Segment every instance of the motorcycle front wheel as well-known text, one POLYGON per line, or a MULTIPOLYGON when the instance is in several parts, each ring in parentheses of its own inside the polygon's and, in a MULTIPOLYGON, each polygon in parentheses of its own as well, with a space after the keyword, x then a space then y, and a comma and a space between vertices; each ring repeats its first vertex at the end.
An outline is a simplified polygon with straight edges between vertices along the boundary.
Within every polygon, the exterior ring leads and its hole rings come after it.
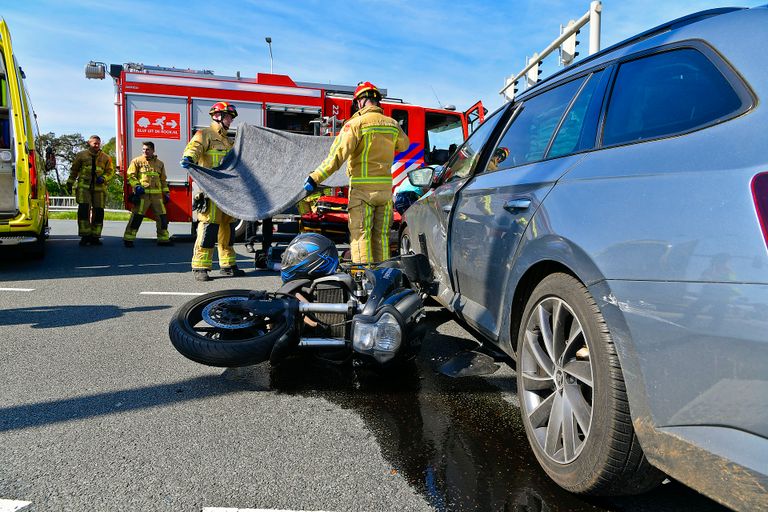
MULTIPOLYGON (((250 290, 226 290, 209 293, 192 299, 181 307, 169 324, 169 336, 174 347, 183 355, 193 361, 206 365, 220 367, 238 367, 258 364, 269 359, 274 344, 283 336, 289 335, 293 327, 286 314, 276 315, 272 318, 259 315, 239 304, 249 299, 250 290)), ((273 297, 271 300, 281 301, 273 297)))

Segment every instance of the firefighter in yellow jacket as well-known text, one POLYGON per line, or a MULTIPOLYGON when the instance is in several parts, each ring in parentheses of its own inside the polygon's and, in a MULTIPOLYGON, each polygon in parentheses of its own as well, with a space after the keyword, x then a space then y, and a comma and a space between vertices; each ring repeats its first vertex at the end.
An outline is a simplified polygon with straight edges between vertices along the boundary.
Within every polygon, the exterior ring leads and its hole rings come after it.
POLYGON ((358 109, 345 124, 331 147, 329 155, 307 178, 304 188, 311 193, 346 161, 350 184, 348 210, 352 263, 367 264, 382 261, 390 257, 389 248, 389 233, 393 214, 391 169, 395 153, 405 151, 409 146, 408 137, 394 119, 384 115, 380 106, 381 94, 377 88, 368 81, 359 84, 354 93, 353 101, 358 109))
POLYGON ((142 156, 133 159, 127 170, 127 179, 132 191, 130 201, 134 206, 123 236, 123 242, 126 247, 133 247, 137 232, 149 208, 153 210, 156 220, 158 245, 163 246, 171 245, 168 229, 168 219, 165 206, 170 200, 170 195, 164 163, 155 154, 155 144, 151 141, 145 141, 142 145, 142 156))
POLYGON ((72 164, 69 177, 66 186, 70 194, 74 193, 78 208, 78 234, 81 238, 80 245, 102 245, 100 238, 103 226, 104 212, 108 182, 114 177, 115 169, 111 159, 108 155, 101 151, 101 138, 97 135, 91 135, 88 140, 88 149, 77 154, 72 164))
MULTIPOLYGON (((235 226, 232 217, 222 212, 214 202, 201 193, 195 197, 195 203, 198 214, 197 236, 191 265, 195 279, 199 281, 207 281, 212 280, 208 273, 212 267, 214 247, 218 241, 218 258, 222 276, 243 276, 245 272, 236 267, 236 254, 233 248, 235 226)), ((180 166, 188 169, 190 162, 209 168, 217 166, 233 145, 227 137, 227 131, 237 114, 236 107, 228 102, 216 102, 209 111, 212 119, 210 127, 197 131, 185 148, 180 166)))

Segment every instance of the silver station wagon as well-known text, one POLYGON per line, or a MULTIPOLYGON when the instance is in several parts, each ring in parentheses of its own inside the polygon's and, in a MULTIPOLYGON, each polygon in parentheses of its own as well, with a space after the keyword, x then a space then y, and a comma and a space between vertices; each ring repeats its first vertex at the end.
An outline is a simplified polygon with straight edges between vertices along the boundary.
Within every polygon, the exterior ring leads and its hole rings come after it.
POLYGON ((768 107, 768 6, 749 9, 715 9, 675 20, 601 51, 541 82, 491 115, 449 159, 436 183, 429 185, 434 168, 416 169, 409 177, 414 184, 432 188, 405 213, 400 250, 427 255, 436 281, 435 298, 514 361, 523 422, 534 453, 549 477, 572 492, 603 495, 641 493, 659 484, 667 475, 734 509, 768 509, 768 107))

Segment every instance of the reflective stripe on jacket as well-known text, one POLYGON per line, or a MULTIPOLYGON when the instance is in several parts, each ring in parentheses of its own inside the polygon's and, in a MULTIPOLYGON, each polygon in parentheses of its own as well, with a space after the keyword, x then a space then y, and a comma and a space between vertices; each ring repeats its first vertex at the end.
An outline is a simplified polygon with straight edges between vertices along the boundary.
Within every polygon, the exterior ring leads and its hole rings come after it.
POLYGON ((77 181, 79 188, 93 189, 97 191, 106 191, 107 183, 114 177, 115 169, 111 159, 107 154, 100 150, 94 154, 88 149, 77 154, 73 162, 67 182, 70 186, 77 181), (98 184, 94 181, 97 176, 104 176, 104 183, 98 184), (93 167, 95 159, 95 169, 93 167))
POLYGON ((199 165, 209 168, 216 167, 231 148, 232 144, 227 137, 227 129, 220 123, 216 121, 212 121, 210 127, 202 129, 197 131, 187 145, 183 153, 184 157, 190 156, 193 161, 199 165))
POLYGON ((395 153, 407 150, 409 146, 409 139, 395 120, 383 114, 383 110, 377 106, 367 106, 356 113, 346 122, 340 133, 335 139, 328 156, 310 175, 315 182, 319 184, 340 168, 343 163, 347 161, 347 173, 350 177, 350 187, 368 190, 380 190, 391 189, 392 185, 391 169, 395 153))
POLYGON ((169 192, 164 164, 154 155, 150 160, 143 155, 132 160, 127 171, 127 178, 130 185, 133 189, 139 184, 144 188, 146 193, 162 193, 169 192))

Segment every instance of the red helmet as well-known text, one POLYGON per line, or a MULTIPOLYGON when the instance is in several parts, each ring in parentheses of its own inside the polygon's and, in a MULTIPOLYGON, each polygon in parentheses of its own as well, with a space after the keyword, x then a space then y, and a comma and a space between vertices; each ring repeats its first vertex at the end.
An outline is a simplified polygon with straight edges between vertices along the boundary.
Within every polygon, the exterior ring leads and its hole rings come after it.
POLYGON ((382 95, 376 86, 369 82, 360 82, 355 90, 353 97, 353 100, 356 100, 360 98, 371 98, 377 101, 381 99, 382 95))
POLYGON ((234 119, 238 115, 236 107, 233 104, 226 102, 221 101, 214 104, 209 111, 209 115, 213 116, 214 114, 219 113, 226 114, 224 113, 230 114, 234 119))
POLYGON ((496 157, 499 163, 503 161, 508 157, 510 152, 508 148, 504 147, 498 147, 494 152, 493 156, 496 157))

